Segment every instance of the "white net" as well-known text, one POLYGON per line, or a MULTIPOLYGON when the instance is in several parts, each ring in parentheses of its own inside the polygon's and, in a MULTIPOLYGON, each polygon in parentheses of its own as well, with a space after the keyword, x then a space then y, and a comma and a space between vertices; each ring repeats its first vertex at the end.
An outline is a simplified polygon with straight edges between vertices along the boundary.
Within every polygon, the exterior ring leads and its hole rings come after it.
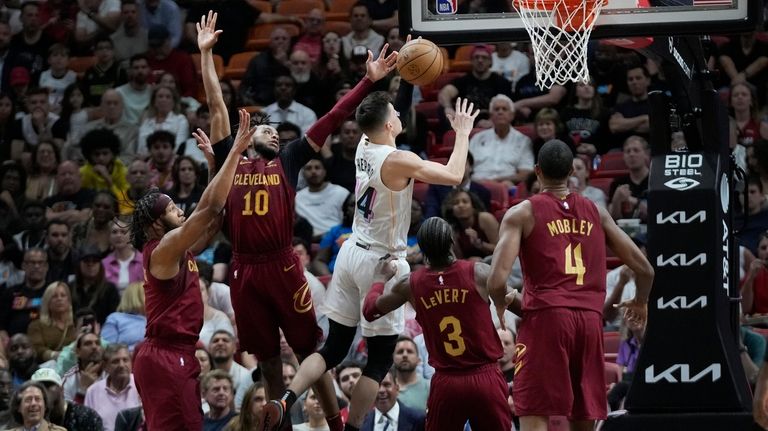
POLYGON ((513 4, 518 12, 531 39, 535 60, 536 82, 540 88, 549 88, 557 84, 562 85, 570 81, 577 82, 589 82, 589 74, 587 63, 587 46, 594 23, 601 11, 604 4, 603 0, 515 0, 513 4))

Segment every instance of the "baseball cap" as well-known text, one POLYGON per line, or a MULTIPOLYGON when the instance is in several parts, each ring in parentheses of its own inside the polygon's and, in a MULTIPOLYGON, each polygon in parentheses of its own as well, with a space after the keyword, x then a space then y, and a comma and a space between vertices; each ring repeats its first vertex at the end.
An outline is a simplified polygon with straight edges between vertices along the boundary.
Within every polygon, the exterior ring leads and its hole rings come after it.
POLYGON ((10 85, 14 86, 17 85, 24 85, 29 84, 31 80, 30 77, 29 72, 26 68, 21 66, 18 66, 11 69, 9 80, 10 85))
POLYGON ((61 386, 63 381, 56 371, 50 368, 40 368, 32 375, 31 380, 41 382, 49 382, 61 386))
POLYGON ((153 25, 148 32, 148 45, 153 47, 157 47, 161 45, 170 37, 170 33, 164 26, 160 25, 153 25))
POLYGON ((352 61, 363 62, 367 61, 368 55, 368 51, 367 46, 359 45, 354 47, 351 53, 350 60, 352 61))
POLYGON ((100 259, 104 254, 96 247, 92 245, 86 245, 81 247, 79 251, 79 257, 81 260, 83 259, 95 257, 100 259))
POLYGON ((491 47, 487 45, 477 45, 472 49, 471 54, 471 56, 473 56, 478 52, 484 52, 491 56, 493 51, 491 47))

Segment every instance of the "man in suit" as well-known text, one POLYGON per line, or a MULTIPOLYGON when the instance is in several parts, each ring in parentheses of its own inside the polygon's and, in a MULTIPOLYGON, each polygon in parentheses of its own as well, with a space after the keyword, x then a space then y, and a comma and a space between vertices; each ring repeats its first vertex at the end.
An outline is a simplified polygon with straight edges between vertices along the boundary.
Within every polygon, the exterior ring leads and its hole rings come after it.
POLYGON ((476 194, 484 205, 486 211, 490 211, 491 193, 486 187, 479 183, 471 180, 474 163, 474 157, 470 151, 467 155, 466 165, 462 182, 459 186, 454 187, 450 186, 430 184, 428 189, 426 198, 424 219, 432 217, 442 217, 442 203, 447 195, 455 188, 467 190, 476 194))
POLYGON ((407 407, 396 400, 400 391, 395 378, 397 371, 392 367, 380 384, 373 411, 366 416, 359 431, 419 431, 424 430, 425 424, 425 414, 414 409, 407 407))

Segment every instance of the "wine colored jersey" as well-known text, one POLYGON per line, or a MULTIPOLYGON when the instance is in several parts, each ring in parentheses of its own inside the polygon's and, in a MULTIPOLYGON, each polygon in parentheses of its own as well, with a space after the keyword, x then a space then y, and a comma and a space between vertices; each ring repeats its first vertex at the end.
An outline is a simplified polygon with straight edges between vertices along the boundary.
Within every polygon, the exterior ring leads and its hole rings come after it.
POLYGON ((601 314, 605 297, 606 263, 605 235, 602 227, 598 210, 594 203, 578 194, 571 193, 562 199, 546 191, 529 198, 535 222, 530 235, 522 240, 520 257, 524 281, 523 310, 534 310, 552 307, 566 307, 593 310, 601 314))
POLYGON ((179 265, 179 271, 173 278, 166 280, 159 280, 150 273, 150 261, 152 253, 160 241, 156 239, 147 242, 142 250, 145 279, 146 338, 167 340, 174 343, 189 345, 194 345, 198 340, 204 317, 202 298, 200 289, 198 268, 192 253, 188 250, 179 265))
POLYGON ((459 259, 446 269, 441 271, 433 271, 423 268, 410 275, 410 284, 417 321, 422 327, 429 358, 429 364, 437 370, 460 371, 496 362, 502 355, 502 346, 492 320, 488 303, 477 292, 474 277, 475 263, 459 259))
MULTIPOLYGON (((288 143, 281 151, 278 157, 270 160, 262 158, 240 159, 226 205, 226 228, 234 253, 265 254, 282 250, 292 246, 294 219, 295 189, 300 169, 316 154, 305 138, 288 143)), ((231 146, 233 141, 231 136, 224 140, 223 144, 231 146)))

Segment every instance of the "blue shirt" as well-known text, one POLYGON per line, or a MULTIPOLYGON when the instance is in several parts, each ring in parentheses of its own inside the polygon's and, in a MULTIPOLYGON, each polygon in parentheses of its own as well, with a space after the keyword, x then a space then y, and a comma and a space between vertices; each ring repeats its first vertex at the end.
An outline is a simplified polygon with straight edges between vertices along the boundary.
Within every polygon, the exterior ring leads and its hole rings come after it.
POLYGON ((128 345, 130 351, 132 352, 136 344, 144 339, 146 326, 146 317, 142 315, 124 313, 122 312, 114 312, 108 316, 102 328, 101 334, 102 338, 110 343, 122 343, 128 345))
POLYGON ((320 249, 331 248, 331 258, 328 264, 329 272, 333 272, 337 255, 344 241, 349 238, 352 232, 352 228, 341 225, 338 225, 331 228, 323 237, 320 243, 320 249))

